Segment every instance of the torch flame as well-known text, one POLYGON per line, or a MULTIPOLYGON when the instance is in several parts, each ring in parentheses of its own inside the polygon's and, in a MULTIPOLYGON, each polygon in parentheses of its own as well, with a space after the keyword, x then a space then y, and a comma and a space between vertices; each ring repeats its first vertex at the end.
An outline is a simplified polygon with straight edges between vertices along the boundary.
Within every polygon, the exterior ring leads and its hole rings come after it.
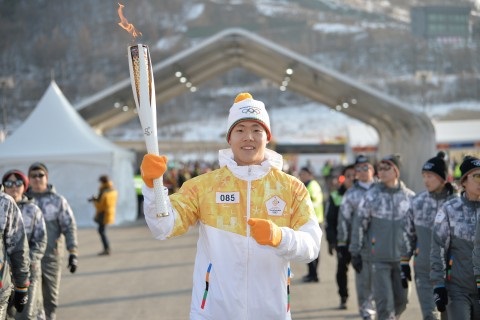
POLYGON ((131 34, 135 38, 142 35, 142 33, 137 30, 134 26, 134 25, 128 22, 128 21, 123 14, 123 11, 124 5, 118 3, 119 7, 118 10, 118 14, 120 18, 120 22, 117 24, 131 34))

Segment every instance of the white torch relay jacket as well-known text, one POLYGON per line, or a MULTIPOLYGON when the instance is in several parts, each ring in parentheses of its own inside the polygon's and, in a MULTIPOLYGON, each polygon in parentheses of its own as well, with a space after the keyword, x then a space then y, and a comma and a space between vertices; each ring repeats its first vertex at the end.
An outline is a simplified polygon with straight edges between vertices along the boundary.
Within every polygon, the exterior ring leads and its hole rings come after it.
POLYGON ((291 319, 289 290, 290 278, 290 261, 309 262, 315 259, 319 254, 322 232, 320 228, 307 190, 302 182, 292 176, 282 172, 282 156, 270 150, 266 150, 266 159, 261 165, 239 166, 235 163, 231 149, 226 149, 219 152, 220 169, 196 177, 185 182, 177 193, 170 196, 168 203, 170 216, 157 219, 154 207, 154 190, 143 185, 145 219, 155 239, 163 239, 184 234, 192 226, 198 223, 199 233, 193 278, 192 297, 190 319, 262 319, 291 319), (282 229, 282 242, 276 247, 260 245, 250 235, 250 228, 247 223, 248 218, 270 219, 282 229))

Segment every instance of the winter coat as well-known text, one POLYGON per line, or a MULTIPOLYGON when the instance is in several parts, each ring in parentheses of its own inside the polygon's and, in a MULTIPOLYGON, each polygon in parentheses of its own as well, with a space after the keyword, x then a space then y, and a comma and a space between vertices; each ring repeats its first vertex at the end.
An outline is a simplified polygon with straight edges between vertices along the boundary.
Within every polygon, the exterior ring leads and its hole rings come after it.
POLYGON ((21 213, 13 198, 3 192, 0 192, 0 277, 0 297, 10 293, 13 277, 13 282, 18 287, 27 287, 29 280, 29 270, 30 264, 28 244, 23 221, 21 213))
POLYGON ((117 199, 117 191, 113 187, 113 183, 110 181, 102 184, 99 189, 99 193, 97 197, 94 201, 94 203, 96 210, 96 220, 101 218, 104 225, 113 224, 115 220, 116 207, 117 199))
POLYGON ((434 287, 445 286, 448 291, 455 291, 467 294, 477 294, 477 289, 473 269, 472 255, 477 218, 480 213, 480 202, 470 201, 463 195, 449 200, 444 203, 436 214, 433 232, 431 253, 430 257, 431 263, 431 268, 430 277, 434 287))
MULTIPOLYGON (((352 187, 347 190, 343 197, 341 206, 339 210, 337 232, 337 239, 338 245, 350 246, 352 236, 358 236, 359 217, 358 216, 358 208, 362 198, 367 191, 374 186, 373 181, 368 189, 362 185, 357 180, 352 187), (355 235, 351 234, 355 231, 355 235)), ((369 255, 365 245, 361 254, 363 259, 368 259, 369 255)))
POLYGON ((407 234, 408 238, 407 255, 408 259, 414 254, 414 268, 416 273, 429 274, 431 269, 430 264, 431 241, 435 218, 436 215, 441 206, 448 200, 459 195, 455 192, 449 183, 440 193, 432 193, 425 191, 415 196, 412 201, 411 209, 407 218, 407 234))
POLYGON ((29 256, 32 264, 40 265, 40 264, 45 252, 47 244, 47 233, 45 221, 41 209, 24 195, 21 200, 17 204, 21 211, 29 247, 29 256))
POLYGON ((34 200, 35 204, 39 206, 43 214, 47 230, 47 248, 44 256, 55 260, 59 259, 63 256, 63 252, 59 249, 63 249, 63 242, 61 236, 64 234, 67 248, 71 252, 76 252, 78 247, 76 221, 72 210, 66 199, 61 195, 56 192, 53 186, 49 185, 47 191, 42 193, 36 193, 29 189, 27 193, 28 197, 34 200))
POLYGON ((352 255, 359 255, 362 248, 362 244, 365 243, 370 254, 372 262, 397 262, 401 261, 402 256, 406 254, 406 219, 410 206, 411 201, 415 193, 406 187, 402 181, 395 188, 388 188, 382 183, 377 184, 366 192, 359 205, 358 212, 359 219, 358 236, 352 237, 350 248, 352 255), (364 236, 367 237, 365 242, 362 241, 364 236))
POLYGON ((153 189, 143 186, 145 202, 144 209, 147 223, 156 239, 163 239, 184 234, 191 226, 199 224, 199 235, 194 270, 190 319, 291 319, 289 289, 291 273, 290 268, 290 261, 307 263, 317 258, 320 249, 321 231, 311 200, 303 183, 296 178, 281 171, 282 159, 280 155, 270 150, 266 150, 266 160, 260 165, 238 166, 233 159, 233 152, 229 149, 219 151, 221 168, 186 181, 178 192, 170 196, 168 205, 170 216, 163 218, 156 218, 153 189), (247 223, 249 218, 269 219, 282 229, 282 242, 276 247, 260 245, 250 235, 250 228, 247 223))

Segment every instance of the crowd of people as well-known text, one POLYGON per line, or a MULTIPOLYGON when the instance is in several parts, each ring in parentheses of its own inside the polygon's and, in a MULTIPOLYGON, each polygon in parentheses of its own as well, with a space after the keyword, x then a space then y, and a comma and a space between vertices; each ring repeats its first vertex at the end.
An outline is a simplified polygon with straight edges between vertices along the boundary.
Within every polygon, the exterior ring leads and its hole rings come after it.
POLYGON ((349 264, 354 268, 359 316, 363 319, 398 319, 407 308, 410 284, 414 280, 423 319, 480 319, 480 223, 476 223, 480 215, 480 159, 467 155, 459 165, 456 176, 452 176, 445 153, 441 151, 435 156, 425 161, 420 173, 426 190, 416 194, 408 188, 401 179, 402 168, 400 155, 392 154, 385 156, 377 163, 360 154, 352 165, 345 166, 340 176, 341 184, 330 193, 326 207, 326 229, 329 253, 337 255, 337 283, 341 309, 345 309, 348 292, 344 278, 349 264), (354 182, 349 181, 354 176, 354 182))
MULTIPOLYGON (((355 271, 358 312, 362 319, 398 319, 407 307, 410 284, 414 280, 423 319, 480 319, 480 210, 480 158, 467 156, 456 166, 456 180, 451 182, 445 153, 441 152, 426 161, 421 169, 425 190, 416 194, 401 180, 402 162, 399 154, 388 154, 376 162, 364 155, 358 155, 353 163, 342 167, 336 184, 317 183, 313 168, 303 166, 296 175, 285 172, 282 156, 266 147, 272 136, 269 116, 264 104, 247 93, 240 93, 229 110, 227 140, 230 148, 219 151, 219 165, 214 167, 197 164, 190 170, 170 167, 166 157, 150 154, 144 156, 140 167, 141 191, 145 221, 155 239, 164 240, 185 234, 194 224, 199 227, 190 312, 191 319, 228 319, 241 317, 247 319, 291 319, 290 300, 291 262, 305 263, 308 270, 302 281, 314 284, 321 282, 319 273, 321 240, 325 229, 329 255, 336 256, 337 268, 335 275, 340 303, 338 309, 346 309, 349 296, 348 271, 350 264, 355 271), (168 216, 157 214, 153 180, 162 176, 165 182, 164 195, 168 216)), ((46 164, 34 162, 26 174, 14 168, 3 175, 0 196, 0 262, 0 319, 56 319, 65 245, 68 252, 68 269, 73 274, 78 268, 78 244, 75 217, 68 202, 48 181, 48 170, 46 164)), ((114 221, 117 192, 108 176, 101 175, 98 194, 88 199, 95 207, 95 220, 103 249, 98 255, 109 256, 112 250, 105 228, 114 221)), ((322 176, 332 178, 334 169, 329 162, 322 170, 322 176)))
POLYGON ((16 169, 9 170, 2 176, 2 190, 0 194, 0 201, 1 239, 0 244, 2 254, 0 268, 1 275, 0 290, 0 319, 56 319, 56 311, 58 304, 61 274, 64 264, 63 260, 65 245, 69 253, 67 266, 71 274, 75 272, 78 265, 78 246, 76 221, 72 210, 66 199, 56 191, 54 187, 48 183, 48 170, 46 165, 37 161, 28 168, 28 174, 16 169))
MULTIPOLYGON (((165 156, 145 155, 141 165, 145 218, 154 237, 163 240, 186 233, 191 226, 198 224, 200 229, 195 266, 190 318, 199 319, 231 318, 241 314, 250 319, 291 319, 289 301, 290 261, 306 261, 308 272, 301 280, 314 283, 320 282, 318 271, 320 242, 323 227, 326 231, 329 254, 338 256, 336 277, 341 309, 345 309, 349 295, 347 276, 350 263, 355 271, 359 314, 362 319, 398 319, 407 308, 409 287, 414 278, 424 319, 454 319, 480 319, 480 231, 476 238, 477 218, 480 214, 480 158, 466 157, 458 167, 458 183, 449 183, 445 156, 443 152, 425 162, 421 171, 426 190, 418 194, 408 188, 401 179, 401 155, 389 154, 375 162, 360 154, 353 164, 344 167, 337 187, 329 191, 325 202, 325 220, 322 206, 317 205, 319 186, 310 167, 301 168, 297 179, 282 171, 283 157, 265 147, 271 138, 269 116, 262 101, 255 100, 248 92, 238 95, 229 111, 227 140, 231 148, 219 151, 220 168, 185 181, 178 190, 165 190, 168 217, 155 214, 153 180, 168 173, 168 160, 165 156)), ((322 169, 322 176, 331 176, 334 168, 330 165, 322 169)))

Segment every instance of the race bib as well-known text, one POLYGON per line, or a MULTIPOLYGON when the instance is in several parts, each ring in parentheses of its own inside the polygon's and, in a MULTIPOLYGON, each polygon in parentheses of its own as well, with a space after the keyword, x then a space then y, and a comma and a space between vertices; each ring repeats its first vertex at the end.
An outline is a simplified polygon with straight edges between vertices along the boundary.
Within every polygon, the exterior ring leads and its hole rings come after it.
POLYGON ((216 203, 219 204, 226 204, 239 203, 240 198, 239 193, 240 192, 216 192, 216 203))

